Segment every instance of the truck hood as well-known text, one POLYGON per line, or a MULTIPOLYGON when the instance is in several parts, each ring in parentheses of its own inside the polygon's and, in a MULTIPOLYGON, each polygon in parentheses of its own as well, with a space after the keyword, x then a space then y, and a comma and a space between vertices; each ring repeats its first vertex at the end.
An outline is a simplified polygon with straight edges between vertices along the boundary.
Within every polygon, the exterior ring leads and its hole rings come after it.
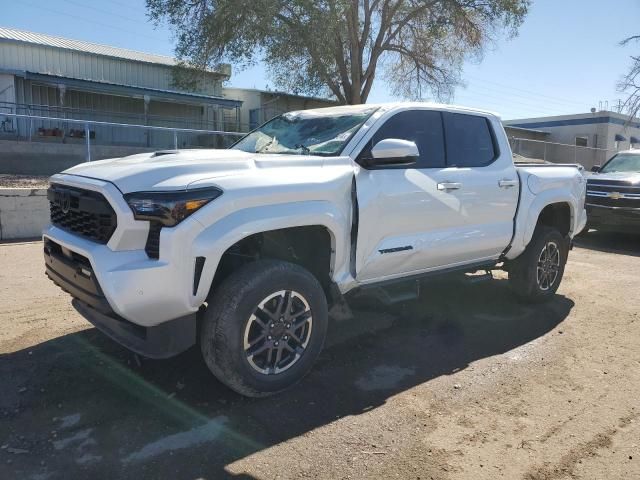
POLYGON ((193 150, 161 151, 134 155, 117 159, 112 159, 83 163, 66 170, 62 173, 107 181, 117 186, 121 192, 126 193, 138 191, 163 191, 188 189, 191 184, 208 180, 247 173, 258 168, 272 168, 296 166, 322 166, 325 158, 317 156, 261 154, 250 153, 238 150, 225 150, 193 150))
POLYGON ((593 181, 622 181, 629 182, 633 184, 640 184, 640 172, 615 172, 611 173, 593 173, 588 176, 588 180, 593 181))

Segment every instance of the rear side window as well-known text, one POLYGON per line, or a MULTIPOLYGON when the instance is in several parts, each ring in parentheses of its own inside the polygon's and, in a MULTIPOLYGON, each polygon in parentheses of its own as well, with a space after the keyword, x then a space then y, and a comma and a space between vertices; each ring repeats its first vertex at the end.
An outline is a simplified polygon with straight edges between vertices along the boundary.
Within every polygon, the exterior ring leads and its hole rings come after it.
MULTIPOLYGON (((413 141, 417 145, 420 155, 416 165, 408 168, 423 168, 444 167, 445 162, 444 138, 441 113, 436 111, 418 110, 400 112, 388 119, 374 135, 368 149, 381 140, 391 138, 413 141)), ((405 165, 401 167, 383 167, 386 168, 407 168, 405 165)))
POLYGON ((481 167, 489 164, 496 158, 496 151, 491 130, 487 119, 481 116, 451 113, 444 113, 444 119, 447 155, 447 166, 466 167, 481 167))

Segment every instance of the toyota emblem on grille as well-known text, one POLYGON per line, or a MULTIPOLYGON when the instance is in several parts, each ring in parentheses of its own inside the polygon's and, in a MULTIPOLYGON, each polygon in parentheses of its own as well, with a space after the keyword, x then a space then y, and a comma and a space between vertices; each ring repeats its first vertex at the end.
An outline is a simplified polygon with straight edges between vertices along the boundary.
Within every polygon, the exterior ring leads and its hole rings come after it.
POLYGON ((71 205, 71 196, 69 190, 59 190, 55 192, 55 204, 61 209, 64 214, 68 213, 71 205))

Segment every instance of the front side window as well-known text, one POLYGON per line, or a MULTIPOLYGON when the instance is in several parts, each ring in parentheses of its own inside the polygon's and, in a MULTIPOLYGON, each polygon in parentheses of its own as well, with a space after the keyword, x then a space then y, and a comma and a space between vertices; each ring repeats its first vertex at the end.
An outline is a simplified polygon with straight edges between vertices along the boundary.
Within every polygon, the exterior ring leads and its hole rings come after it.
POLYGON ((604 165, 604 166, 599 172, 604 173, 624 172, 631 173, 640 172, 640 154, 632 154, 622 153, 616 155, 604 165))
MULTIPOLYGON (((420 154, 416 164, 410 168, 436 168, 445 166, 445 160, 444 139, 441 114, 437 111, 421 110, 412 110, 397 113, 386 121, 373 136, 367 148, 363 151, 362 156, 370 155, 370 150, 375 144, 384 139, 398 139, 412 141, 417 145, 420 154)), ((407 166, 386 166, 383 168, 407 168, 407 166)))
POLYGON ((368 118, 374 113, 377 108, 360 106, 348 108, 330 108, 286 113, 274 118, 238 141, 231 148, 253 153, 274 154, 293 154, 330 156, 339 154, 351 138, 368 118))
POLYGON ((496 151, 488 121, 485 117, 481 116, 444 112, 444 120, 446 141, 447 161, 448 166, 463 167, 481 167, 489 164, 496 158, 496 151))

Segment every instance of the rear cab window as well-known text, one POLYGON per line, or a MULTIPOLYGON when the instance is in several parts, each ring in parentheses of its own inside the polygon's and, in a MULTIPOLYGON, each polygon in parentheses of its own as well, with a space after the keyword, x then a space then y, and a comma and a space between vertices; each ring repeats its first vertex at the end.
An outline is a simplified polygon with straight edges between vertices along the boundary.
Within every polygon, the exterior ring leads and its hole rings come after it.
POLYGON ((492 163, 497 157, 498 150, 496 145, 495 138, 488 119, 483 116, 445 112, 443 114, 446 147, 447 165, 453 167, 483 167, 492 163))

